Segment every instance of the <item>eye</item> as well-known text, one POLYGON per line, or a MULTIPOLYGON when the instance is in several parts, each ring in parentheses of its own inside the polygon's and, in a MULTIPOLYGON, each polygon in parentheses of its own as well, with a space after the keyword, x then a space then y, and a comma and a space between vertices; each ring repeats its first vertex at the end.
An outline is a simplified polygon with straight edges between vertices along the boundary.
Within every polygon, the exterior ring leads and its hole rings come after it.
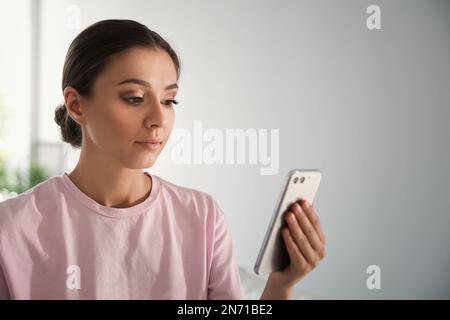
POLYGON ((178 104, 178 101, 173 99, 171 100, 164 100, 163 103, 165 105, 169 105, 167 106, 173 107, 173 104, 178 104))
POLYGON ((132 105, 136 105, 140 104, 143 100, 143 97, 132 96, 130 97, 125 97, 124 100, 130 104, 132 105))
MULTIPOLYGON (((129 96, 131 97, 126 97, 122 99, 126 101, 126 102, 132 105, 134 105, 136 106, 142 103, 144 99, 143 97, 135 96, 129 96)), ((178 104, 178 101, 174 99, 169 99, 171 100, 164 100, 163 99, 162 104, 172 107, 173 107, 173 104, 178 104)))

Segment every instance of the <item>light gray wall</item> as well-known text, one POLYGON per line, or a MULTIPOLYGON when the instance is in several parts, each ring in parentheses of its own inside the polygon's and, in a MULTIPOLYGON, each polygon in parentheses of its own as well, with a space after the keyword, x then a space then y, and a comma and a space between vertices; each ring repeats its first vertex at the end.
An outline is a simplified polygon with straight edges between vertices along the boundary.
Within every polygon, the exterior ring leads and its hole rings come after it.
MULTIPOLYGON (((80 6, 82 29, 95 21, 107 18, 126 18, 138 20, 165 37, 180 54, 183 66, 175 127, 192 129, 194 120, 201 120, 204 128, 280 129, 279 171, 276 175, 262 176, 256 165, 175 165, 171 163, 170 150, 166 148, 155 167, 149 170, 172 182, 206 191, 216 198, 227 216, 239 265, 252 269, 285 174, 292 168, 320 168, 324 175, 315 203, 328 240, 328 255, 319 267, 295 288, 331 298, 450 298, 450 208, 449 185, 450 175, 449 128, 447 124, 450 117, 450 1, 444 1, 236 1, 132 1, 57 1, 43 0, 42 102, 42 140, 59 140, 56 126, 52 127, 54 106, 62 100, 60 80, 64 56, 70 42, 79 31, 65 29, 67 5, 80 6), (366 26, 366 7, 375 3, 381 7, 381 30, 368 30, 366 26), (368 290, 366 268, 373 264, 381 266, 381 290, 368 290)), ((77 155, 68 152, 68 169, 77 155)))

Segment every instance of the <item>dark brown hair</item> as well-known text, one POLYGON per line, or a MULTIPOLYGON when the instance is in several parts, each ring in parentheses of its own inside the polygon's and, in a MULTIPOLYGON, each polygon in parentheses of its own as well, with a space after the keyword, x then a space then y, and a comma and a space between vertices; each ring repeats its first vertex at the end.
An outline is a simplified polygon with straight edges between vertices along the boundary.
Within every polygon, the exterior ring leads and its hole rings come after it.
MULTIPOLYGON (((83 96, 89 97, 94 82, 97 77, 105 68, 111 56, 120 52, 136 47, 144 47, 165 50, 171 58, 175 66, 178 81, 181 67, 179 59, 177 55, 170 45, 158 34, 142 24, 132 20, 126 20, 112 19, 110 20, 102 20, 90 26, 84 30, 74 39, 69 48, 66 56, 63 69, 62 86, 63 91, 68 85, 74 88, 83 96)), ((60 126, 60 130, 63 141, 67 142, 75 148, 80 148, 82 144, 82 133, 81 126, 70 117, 64 103, 56 107, 54 120, 60 126)))

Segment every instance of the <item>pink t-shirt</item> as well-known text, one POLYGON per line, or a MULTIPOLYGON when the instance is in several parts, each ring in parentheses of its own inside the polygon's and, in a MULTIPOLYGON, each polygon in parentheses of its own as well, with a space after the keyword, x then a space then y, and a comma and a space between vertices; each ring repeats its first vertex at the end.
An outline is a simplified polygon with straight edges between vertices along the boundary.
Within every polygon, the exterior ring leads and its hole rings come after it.
POLYGON ((234 259, 231 239, 224 214, 218 204, 209 194, 173 184, 155 175, 150 175, 153 182, 149 197, 137 205, 127 208, 112 208, 103 206, 86 195, 64 173, 50 178, 16 197, 0 202, 0 299, 246 299, 241 287, 238 265, 234 259))

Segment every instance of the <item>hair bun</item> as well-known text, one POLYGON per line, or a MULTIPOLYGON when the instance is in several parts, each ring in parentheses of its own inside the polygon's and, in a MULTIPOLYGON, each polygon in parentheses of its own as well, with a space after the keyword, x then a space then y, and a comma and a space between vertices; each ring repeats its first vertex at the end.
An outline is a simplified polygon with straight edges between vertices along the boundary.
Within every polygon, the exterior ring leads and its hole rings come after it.
POLYGON ((71 118, 68 113, 65 104, 60 104, 55 110, 55 114, 54 118, 55 122, 59 125, 61 134, 63 141, 64 141, 70 144, 75 148, 80 148, 82 144, 82 131, 80 125, 71 118))

